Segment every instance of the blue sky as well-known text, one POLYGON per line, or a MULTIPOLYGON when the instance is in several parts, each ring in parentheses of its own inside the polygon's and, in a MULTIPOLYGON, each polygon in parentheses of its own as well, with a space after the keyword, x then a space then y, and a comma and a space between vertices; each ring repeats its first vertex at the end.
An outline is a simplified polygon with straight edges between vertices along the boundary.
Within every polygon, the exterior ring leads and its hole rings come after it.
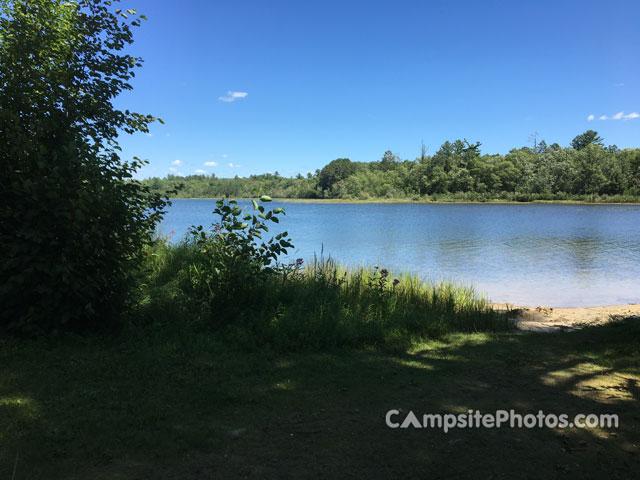
POLYGON ((506 153, 511 148, 526 145, 534 130, 545 140, 567 145, 574 136, 589 128, 597 130, 607 143, 625 147, 640 147, 640 93, 640 1, 349 1, 213 1, 123 0, 120 7, 137 9, 149 18, 135 33, 135 42, 130 52, 146 60, 133 82, 134 90, 121 95, 116 105, 164 118, 166 125, 153 124, 150 135, 121 136, 125 159, 134 155, 151 160, 139 176, 164 176, 172 171, 186 175, 204 171, 222 177, 277 171, 286 176, 312 171, 341 156, 358 162, 377 160, 389 149, 403 158, 415 159, 419 154, 422 139, 432 154, 445 141, 460 138, 481 142, 484 153, 506 153))

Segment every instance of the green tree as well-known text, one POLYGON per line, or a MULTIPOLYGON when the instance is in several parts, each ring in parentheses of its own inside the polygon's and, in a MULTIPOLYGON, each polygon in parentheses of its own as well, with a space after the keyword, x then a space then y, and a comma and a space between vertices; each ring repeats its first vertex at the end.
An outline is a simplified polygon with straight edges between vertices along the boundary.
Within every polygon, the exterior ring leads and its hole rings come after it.
POLYGON ((607 183, 607 179, 603 171, 604 162, 607 155, 606 150, 595 145, 588 145, 577 153, 575 157, 576 167, 576 185, 578 189, 578 193, 593 195, 600 193, 604 193, 603 190, 607 183))
POLYGON ((397 156, 393 154, 389 149, 384 154, 381 160, 379 165, 381 170, 386 171, 393 169, 395 165, 398 160, 397 156))
POLYGON ((322 190, 331 190, 336 183, 347 178, 349 176, 355 172, 356 166, 347 158, 339 158, 332 161, 319 172, 318 178, 318 182, 322 190))
POLYGON ((592 130, 588 130, 583 133, 575 137, 571 142, 571 146, 576 150, 580 150, 591 144, 602 146, 602 138, 598 136, 598 132, 592 130))
POLYGON ((127 163, 119 157, 118 133, 146 132, 154 117, 116 109, 111 101, 122 92, 132 88, 129 82, 142 61, 121 51, 133 42, 132 30, 145 18, 132 10, 122 11, 113 9, 112 2, 97 0, 0 0, 0 184, 3 194, 0 210, 0 249, 4 258, 0 265, 0 325, 27 334, 53 330, 82 330, 113 325, 128 300, 137 264, 166 203, 163 198, 130 177, 144 162, 137 159, 127 163))

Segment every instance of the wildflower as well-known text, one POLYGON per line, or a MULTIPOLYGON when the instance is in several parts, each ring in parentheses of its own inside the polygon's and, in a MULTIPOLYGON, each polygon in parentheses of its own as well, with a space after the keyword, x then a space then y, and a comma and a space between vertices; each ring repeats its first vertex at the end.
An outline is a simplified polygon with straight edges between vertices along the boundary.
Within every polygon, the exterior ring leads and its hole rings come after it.
POLYGON ((302 258, 298 258, 297 260, 296 258, 296 266, 299 267, 303 265, 304 261, 302 258))
POLYGON ((380 273, 382 277, 382 278, 386 278, 388 275, 388 270, 386 269, 382 269, 380 272, 380 273))
POLYGON ((394 287, 400 283, 399 279, 394 279, 393 283, 394 287))

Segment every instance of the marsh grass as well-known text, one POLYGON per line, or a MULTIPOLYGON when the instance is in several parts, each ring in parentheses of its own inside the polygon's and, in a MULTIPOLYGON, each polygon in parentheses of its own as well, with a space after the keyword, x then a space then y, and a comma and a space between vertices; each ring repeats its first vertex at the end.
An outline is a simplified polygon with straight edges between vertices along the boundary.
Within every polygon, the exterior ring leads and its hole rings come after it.
POLYGON ((275 273, 253 281, 249 279, 239 292, 232 310, 222 308, 194 296, 191 286, 198 271, 200 250, 187 240, 176 244, 160 241, 147 251, 148 264, 141 283, 140 306, 136 313, 137 321, 149 325, 177 324, 181 327, 213 329, 228 341, 250 350, 267 346, 281 351, 314 350, 348 347, 380 347, 403 350, 420 341, 453 332, 507 331, 510 325, 505 317, 491 309, 486 298, 476 293, 473 288, 445 282, 426 282, 415 275, 394 273, 382 268, 348 268, 330 258, 315 257, 307 266, 297 265, 282 266, 275 273))

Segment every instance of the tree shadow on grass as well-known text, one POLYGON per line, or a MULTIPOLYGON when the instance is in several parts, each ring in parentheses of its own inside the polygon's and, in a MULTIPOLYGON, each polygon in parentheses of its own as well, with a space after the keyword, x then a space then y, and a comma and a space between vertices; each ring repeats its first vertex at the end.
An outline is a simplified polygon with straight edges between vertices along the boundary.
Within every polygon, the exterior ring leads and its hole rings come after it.
POLYGON ((404 355, 369 351, 279 355, 235 352, 189 339, 146 349, 88 344, 63 350, 34 350, 40 357, 25 353, 20 361, 8 362, 1 375, 0 398, 29 398, 30 411, 10 412, 5 404, 0 409, 19 423, 2 423, 3 470, 10 472, 18 445, 22 458, 16 478, 397 478, 631 478, 640 472, 638 447, 640 412, 640 324, 631 320, 574 332, 532 334, 454 335, 404 355), (439 429, 389 429, 384 420, 389 409, 401 410, 400 420, 411 410, 419 417, 431 413, 463 413, 474 409, 486 413, 514 409, 517 413, 592 414, 619 414, 619 428, 453 429, 446 433, 439 429))
MULTIPOLYGON (((322 355, 300 358, 280 372, 296 387, 280 393, 281 420, 262 422, 260 430, 227 446, 224 458, 214 454, 216 471, 232 476, 251 475, 287 478, 323 476, 384 478, 401 476, 411 478, 630 478, 640 473, 638 423, 640 416, 638 388, 640 327, 631 320, 619 324, 567 333, 457 337, 406 356, 364 352, 339 356, 322 355), (436 429, 389 429, 384 422, 388 409, 401 409, 400 422, 410 410, 420 418, 426 413, 464 413, 474 409, 486 413, 513 409, 521 415, 539 413, 567 414, 572 421, 575 414, 618 414, 619 428, 454 429, 446 433, 436 429)), ((255 418, 269 418, 266 412, 255 418)))

